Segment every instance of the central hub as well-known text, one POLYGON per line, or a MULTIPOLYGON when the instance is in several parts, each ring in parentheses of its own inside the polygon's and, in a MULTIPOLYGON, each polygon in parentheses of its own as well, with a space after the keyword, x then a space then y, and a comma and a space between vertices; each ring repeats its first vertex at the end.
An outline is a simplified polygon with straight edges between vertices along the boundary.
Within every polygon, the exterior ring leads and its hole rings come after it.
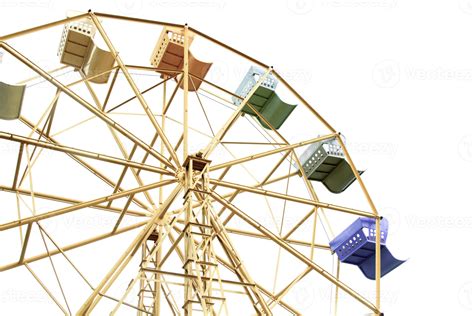
POLYGON ((211 164, 211 160, 205 159, 199 153, 195 155, 189 155, 185 160, 182 167, 178 171, 176 175, 180 184, 186 187, 194 187, 193 183, 196 183, 203 179, 208 177, 210 162, 211 164))
POLYGON ((203 158, 198 154, 196 155, 190 155, 188 156, 183 164, 183 166, 186 171, 191 167, 193 171, 202 172, 206 167, 206 166, 210 165, 211 161, 207 159, 203 158))

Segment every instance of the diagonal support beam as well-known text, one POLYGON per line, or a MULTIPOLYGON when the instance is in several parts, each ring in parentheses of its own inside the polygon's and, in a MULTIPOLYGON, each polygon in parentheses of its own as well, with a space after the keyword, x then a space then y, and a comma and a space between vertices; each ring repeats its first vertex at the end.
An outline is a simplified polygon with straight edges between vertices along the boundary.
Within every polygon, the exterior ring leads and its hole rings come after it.
POLYGON ((157 221, 163 218, 171 205, 182 190, 182 186, 178 184, 168 197, 156 212, 153 217, 149 220, 147 224, 132 242, 116 263, 102 280, 95 290, 82 305, 78 312, 81 315, 89 315, 100 300, 99 292, 106 294, 107 291, 132 259, 135 254, 141 247, 141 246, 153 232, 158 224, 157 221))
POLYGON ((45 285, 37 275, 29 266, 30 265, 25 264, 25 266, 27 269, 32 275, 38 283, 53 301, 61 310, 64 314, 65 315, 69 315, 68 312, 60 303, 51 292, 45 285))
POLYGON ((239 190, 266 196, 282 199, 289 201, 310 205, 329 209, 342 212, 361 216, 374 218, 378 217, 371 213, 358 210, 346 207, 325 203, 303 198, 293 196, 271 191, 256 188, 233 183, 210 179, 210 183, 225 187, 239 190))
MULTIPOLYGON (((191 32, 230 51, 235 54, 244 58, 264 68, 268 68, 268 65, 224 43, 200 31, 193 28, 189 28, 191 32)), ((282 82, 285 87, 289 89, 294 96, 299 99, 308 110, 314 115, 333 133, 335 133, 335 129, 310 105, 298 92, 281 77, 278 73, 274 71, 274 74, 280 82, 282 82)))
POLYGON ((210 171, 213 171, 232 166, 257 159, 263 158, 274 154, 290 150, 312 144, 313 143, 333 138, 337 136, 337 134, 330 134, 325 136, 315 138, 305 141, 300 142, 290 145, 280 147, 275 149, 245 157, 237 159, 224 163, 211 166, 210 171))
MULTIPOLYGON (((301 240, 287 239, 289 238, 282 237, 282 239, 283 239, 290 244, 292 244, 300 246, 310 247, 312 246, 319 249, 326 250, 331 250, 329 246, 328 245, 320 244, 313 244, 310 242, 305 241, 301 240)), ((250 237, 269 240, 267 236, 260 234, 248 231, 235 228, 232 228, 226 227, 227 232, 233 234, 250 237)))
POLYGON ((16 189, 18 182, 18 177, 20 169, 23 152, 24 148, 24 144, 21 144, 19 150, 19 152, 16 166, 15 171, 14 180, 12 185, 12 189, 16 189))
POLYGON ((106 196, 100 198, 63 208, 53 211, 15 221, 0 225, 0 231, 2 231, 36 222, 46 219, 65 214, 78 210, 86 208, 95 206, 99 204, 104 203, 131 195, 154 189, 158 188, 162 186, 168 185, 177 182, 173 179, 171 180, 166 180, 148 185, 106 196))
POLYGON ((115 86, 115 84, 119 74, 119 69, 118 67, 115 71, 111 82, 104 100, 102 108, 102 111, 105 112, 106 107, 110 99, 110 97, 115 86))
POLYGON ((15 38, 21 36, 29 34, 43 30, 57 26, 62 25, 66 23, 81 19, 87 16, 86 12, 83 14, 59 20, 39 26, 31 28, 17 32, 6 35, 0 37, 0 41, 4 41, 15 38))
POLYGON ((266 71, 259 79, 255 86, 251 90, 241 103, 233 113, 228 119, 224 125, 217 133, 212 139, 205 149, 202 150, 204 159, 210 156, 210 155, 224 137, 229 130, 239 117, 241 113, 241 111, 245 106, 260 85, 266 78, 272 70, 270 66, 266 71))
POLYGON ((141 169, 152 172, 168 175, 174 175, 173 173, 160 167, 156 167, 124 159, 114 157, 89 151, 79 149, 33 139, 26 137, 18 135, 2 132, 0 132, 0 139, 3 139, 16 142, 23 144, 29 145, 33 145, 39 147, 62 152, 102 161, 106 162, 134 168, 141 169))
MULTIPOLYGON (((215 214, 211 213, 211 221, 213 225, 217 235, 217 237, 229 257, 235 264, 235 270, 239 277, 244 279, 247 283, 255 284, 254 280, 252 279, 245 266, 232 243, 223 224, 219 220, 215 214)), ((257 286, 253 286, 249 288, 255 296, 260 305, 262 310, 264 311, 266 315, 273 315, 269 307, 265 301, 259 290, 257 286)))
POLYGON ((163 26, 181 28, 183 27, 183 25, 172 23, 154 20, 145 19, 126 16, 116 15, 106 13, 102 13, 96 12, 95 15, 101 17, 105 18, 121 20, 125 21, 141 23, 146 24, 158 25, 163 26))
MULTIPOLYGON (((107 126, 109 131, 111 134, 119 149, 122 154, 123 158, 127 160, 132 160, 138 146, 135 143, 129 154, 123 143, 118 136, 115 130, 109 126, 107 126)), ((85 84, 88 90, 96 105, 96 107, 102 111, 103 106, 100 102, 91 84, 86 81, 85 84)), ((139 186, 143 186, 144 184, 143 180, 139 175, 137 170, 134 168, 130 168, 133 175, 136 181, 139 186)), ((149 193, 145 191, 144 194, 146 198, 153 208, 155 208, 156 204, 153 199, 149 193)), ((80 72, 82 77, 84 78, 86 77, 82 69, 80 72)), ((131 203, 133 196, 132 199, 126 203, 131 203)), ((149 146, 153 148, 153 145, 149 146)), ((126 166, 124 169, 128 167, 126 166)))
MULTIPOLYGON (((104 102, 103 112, 110 113, 121 107, 134 100, 138 97, 134 96, 123 101, 117 105, 113 107, 109 110, 105 111, 105 109, 106 103, 104 102)), ((158 87, 163 84, 164 84, 169 80, 173 79, 175 77, 173 76, 168 78, 167 78, 152 86, 140 92, 142 95, 158 87)), ((105 100, 108 101, 108 98, 105 100)))
POLYGON ((173 170, 177 170, 175 166, 163 156, 154 149, 150 147, 136 136, 131 133, 119 124, 86 101, 74 92, 45 71, 32 62, 27 58, 12 47, 5 43, 0 44, 5 50, 42 77, 51 83, 67 95, 80 104, 107 124, 136 144, 173 170))
POLYGON ((32 227, 32 224, 29 224, 27 227, 27 229, 25 237, 23 243, 22 250, 20 256, 19 262, 22 263, 24 259, 26 252, 30 236, 32 227))
MULTIPOLYGON (((111 187, 115 187, 116 183, 110 179, 108 177, 78 156, 73 154, 67 154, 68 156, 95 176, 111 187)), ((33 130, 37 133, 44 136, 42 137, 50 143, 61 146, 62 144, 55 139, 51 136, 45 135, 41 129, 35 129, 34 124, 25 118, 26 117, 21 116, 19 120, 28 127, 33 130)), ((135 198, 134 203, 138 206, 144 209, 147 209, 147 206, 142 202, 135 198)), ((125 190, 119 186, 119 191, 125 190)))
POLYGON ((61 248, 61 251, 57 249, 52 250, 48 253, 44 253, 30 257, 24 259, 22 263, 17 261, 0 267, 0 272, 6 271, 26 264, 35 262, 58 254, 62 251, 64 252, 82 247, 105 239, 127 232, 136 229, 145 225, 149 221, 145 221, 119 229, 113 233, 110 232, 93 237, 82 241, 65 246, 61 248))
MULTIPOLYGON (((172 158, 176 166, 180 166, 179 159, 174 151, 172 146, 168 139, 159 125, 152 111, 143 97, 128 70, 122 61, 121 57, 120 57, 105 31, 101 23, 98 19, 94 14, 90 12, 89 14, 94 24, 104 40, 109 49, 114 56, 116 61, 129 84, 134 92, 138 100, 164 144, 172 158)), ((174 166, 172 169, 175 170, 174 166)))
POLYGON ((268 237, 278 245, 299 260, 328 280, 339 287, 351 296, 377 314, 380 312, 376 306, 344 283, 340 281, 335 277, 291 246, 284 240, 267 229, 245 213, 219 196, 216 192, 210 192, 211 196, 218 202, 229 209, 232 212, 264 235, 268 237))

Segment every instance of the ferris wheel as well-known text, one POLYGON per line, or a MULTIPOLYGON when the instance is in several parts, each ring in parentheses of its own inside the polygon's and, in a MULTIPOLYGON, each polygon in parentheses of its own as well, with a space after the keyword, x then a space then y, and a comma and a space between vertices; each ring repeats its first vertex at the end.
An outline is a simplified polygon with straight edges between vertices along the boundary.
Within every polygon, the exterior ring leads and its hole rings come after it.
POLYGON ((387 248, 388 222, 377 210, 362 179, 364 171, 357 169, 346 147, 344 137, 272 67, 190 26, 89 11, 1 37, 2 62, 0 70, 0 139, 3 149, 0 177, 0 200, 5 208, 0 219, 1 245, 10 245, 0 260, 0 275, 16 269, 23 269, 43 290, 58 314, 100 315, 303 315, 302 304, 293 294, 301 286, 327 286, 330 291, 320 314, 344 315, 339 298, 344 295, 367 313, 382 315, 380 279, 405 262, 395 258, 387 248), (352 206, 346 202, 361 198, 368 207, 352 206), (359 283, 375 288, 373 297, 361 294, 367 292, 359 283), (340 276, 342 267, 351 271, 351 279, 340 276), (48 268, 50 279, 40 275, 48 268))

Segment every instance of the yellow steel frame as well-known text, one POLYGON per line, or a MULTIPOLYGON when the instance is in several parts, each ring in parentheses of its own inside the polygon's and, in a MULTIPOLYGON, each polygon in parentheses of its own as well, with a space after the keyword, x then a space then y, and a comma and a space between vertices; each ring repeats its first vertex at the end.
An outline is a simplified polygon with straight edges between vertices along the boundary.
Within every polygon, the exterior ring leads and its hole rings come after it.
POLYGON ((0 139, 20 144, 13 182, 11 186, 0 185, 0 191, 16 194, 18 204, 18 220, 0 224, 0 231, 19 229, 22 243, 19 260, 0 267, 0 272, 24 265, 63 314, 73 314, 64 295, 65 306, 50 291, 30 266, 33 262, 49 258, 54 267, 51 257, 62 254, 87 283, 92 292, 76 314, 89 315, 103 297, 117 302, 112 315, 123 305, 136 310, 139 315, 159 315, 167 307, 175 315, 191 315, 196 312, 192 305, 196 303, 201 307, 203 315, 228 314, 224 293, 233 292, 246 296, 258 315, 273 315, 273 308, 278 305, 292 315, 301 315, 297 306, 291 306, 283 300, 294 286, 314 270, 335 286, 335 299, 332 309, 336 316, 339 291, 343 291, 365 306, 374 314, 381 315, 380 289, 380 233, 376 238, 376 265, 375 298, 373 302, 339 279, 340 266, 338 261, 336 275, 331 274, 315 262, 314 249, 331 250, 327 244, 316 243, 316 221, 322 221, 333 235, 326 216, 325 210, 375 218, 378 232, 381 218, 339 133, 273 68, 189 26, 88 11, 89 12, 0 37, 0 47, 36 73, 37 77, 49 81, 56 90, 55 98, 40 120, 35 124, 23 116, 18 120, 32 131, 28 137, 0 131, 0 139), (217 84, 190 74, 188 67, 190 36, 202 38, 267 70, 260 82, 271 72, 293 95, 327 130, 328 134, 292 144, 255 110, 255 114, 272 129, 271 141, 264 143, 275 148, 249 156, 238 158, 219 164, 207 164, 203 170, 193 170, 193 159, 212 158, 212 153, 219 145, 233 155, 226 144, 259 145, 263 143, 237 142, 224 142, 224 137, 240 116, 240 110, 246 105, 253 109, 247 96, 215 135, 209 136, 209 142, 196 157, 190 153, 189 130, 205 134, 189 125, 190 90, 189 83, 200 79, 204 84, 203 91, 227 103, 229 97, 239 97, 217 84), (44 70, 12 46, 10 40, 84 18, 90 19, 115 59, 117 66, 110 70, 114 74, 105 100, 101 103, 89 79, 81 72, 82 79, 66 86, 52 75, 65 67, 49 71, 44 70), (100 19, 120 20, 130 23, 143 23, 181 30, 184 35, 184 67, 174 75, 141 92, 129 70, 154 71, 158 69, 141 65, 127 65, 118 53, 100 19), (312 185, 305 176, 295 149, 326 139, 335 139, 340 145, 371 209, 361 210, 320 201, 312 185), (88 201, 83 201, 34 191, 31 174, 37 158, 44 149, 64 153, 113 189, 111 194, 88 201), (255 282, 243 263, 229 235, 234 234, 271 241, 290 254, 306 267, 298 276, 279 291, 270 290, 255 282), (110 232, 64 246, 58 246, 41 224, 44 220, 88 208, 115 213, 119 216, 110 232), (141 229, 116 263, 95 287, 91 284, 68 257, 66 252, 136 229, 141 229), (280 199, 309 206, 311 210, 285 234, 276 234, 250 216, 232 201, 242 192, 262 196, 266 199, 280 199), (79 149, 61 144, 56 138, 62 132, 73 129, 91 119, 100 119, 106 124, 122 155, 117 157, 79 149), (93 114, 90 118, 53 135, 50 133, 55 111, 55 102, 61 93, 67 95, 93 114), (265 178, 252 185, 237 184, 224 179, 231 168, 259 159, 263 159, 279 153, 282 157, 265 178), (146 116, 155 133, 151 142, 145 142, 111 118, 119 113, 115 110, 136 99, 144 112, 136 114, 146 116), (121 299, 108 296, 107 292, 138 251, 143 266, 121 299), (266 185, 299 176, 303 181, 311 197, 304 198, 267 190, 266 185), (27 250, 32 228, 35 224, 57 249, 46 249, 45 253, 28 257, 27 250), (116 106, 106 109, 118 75, 124 76, 135 95, 116 106), (141 293, 151 291, 154 303, 146 307, 142 293, 137 307, 124 301, 135 283, 139 284, 141 293), (183 121, 170 118, 168 111, 183 79, 183 121), (143 96, 147 91, 163 88, 163 99, 160 113, 154 113, 143 96), (103 172, 84 159, 121 166, 123 172, 117 181, 111 179, 103 172), (36 215, 35 198, 70 204, 69 206, 36 215), (174 146, 165 132, 168 119, 182 124, 182 134, 174 146), (185 298, 174 297, 166 277, 171 276, 183 278, 185 298), (305 223, 312 220, 313 234, 308 240, 291 239, 292 234, 305 223), (294 161, 300 171, 277 177, 271 177, 286 159, 294 161), (172 254, 176 254, 185 265, 174 271, 165 271, 162 266, 172 254), (72 90, 72 85, 84 84, 93 100, 92 104, 72 90), (26 196, 32 199, 31 216, 22 218, 19 209, 26 196), (235 216, 252 226, 256 231, 242 230, 229 224, 235 216), (123 189, 122 183, 127 172, 131 172, 138 185, 132 189, 123 189), (121 228, 122 219, 126 216, 142 217, 144 221, 121 228), (233 272, 239 281, 225 280, 220 277, 219 268, 233 272), (145 184, 141 172, 155 173, 160 181, 145 184), (184 192, 184 207, 174 210, 171 205, 184 192), (225 258, 215 254, 213 246, 218 241, 224 250, 225 258), (169 79, 177 78, 176 88, 170 94, 167 90, 169 79), (121 198, 128 199, 124 207, 114 207, 111 202, 121 198), (310 247, 312 253, 309 257, 297 250, 295 246, 310 247), (119 135, 132 142, 133 147, 129 152, 120 139, 119 135), (136 151, 144 151, 144 156, 139 163, 133 159, 136 151), (233 291, 225 287, 229 284, 242 287, 242 291, 233 291), (233 189, 232 193, 218 194, 217 188, 233 189), (155 233, 158 237, 152 248, 148 248, 150 239, 155 233), (30 189, 20 188, 27 176, 30 182, 30 189), (23 174, 20 167, 24 155, 28 161, 23 174), (159 165, 147 162, 149 156, 158 159, 159 165), (171 193, 165 194, 164 187, 175 185, 171 193), (151 195, 151 190, 159 190, 159 197, 151 195), (223 294, 221 298, 213 297, 213 291, 223 294), (210 178, 217 172, 222 172, 218 178, 210 178), (180 146, 183 154, 182 158, 177 156, 180 146), (213 301, 221 299, 221 308, 213 301), (164 246, 168 238, 172 246, 164 246), (195 238, 194 234, 208 237, 195 238), (189 164, 182 165, 188 158, 189 164), (146 201, 139 199, 142 194, 146 201))

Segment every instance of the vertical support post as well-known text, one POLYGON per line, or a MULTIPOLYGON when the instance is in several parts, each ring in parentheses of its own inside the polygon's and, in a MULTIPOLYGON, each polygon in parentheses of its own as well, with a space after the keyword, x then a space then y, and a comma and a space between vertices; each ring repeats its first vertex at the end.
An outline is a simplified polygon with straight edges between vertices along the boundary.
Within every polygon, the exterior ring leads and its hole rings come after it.
POLYGON ((208 191, 210 181, 209 176, 209 165, 210 161, 198 156, 188 156, 184 164, 185 179, 184 180, 185 194, 184 198, 185 226, 183 232, 185 251, 183 256, 185 276, 185 289, 184 297, 185 301, 183 307, 185 316, 192 315, 193 310, 199 303, 201 310, 203 316, 215 315, 216 300, 223 302, 225 297, 215 297, 213 294, 213 289, 212 285, 216 278, 220 281, 216 260, 211 243, 213 238, 213 229, 210 218, 210 205, 207 197, 201 192, 196 191, 198 186, 200 190, 208 191), (193 200, 193 196, 205 200, 200 209, 194 209, 193 200))
POLYGON ((376 304, 375 302, 376 307, 379 312, 379 316, 380 315, 381 301, 380 295, 381 287, 380 281, 381 277, 381 229, 380 224, 381 218, 377 216, 376 221, 376 262, 375 267, 376 271, 376 304))
MULTIPOLYGON (((381 216, 376 216, 376 250, 375 257, 376 255, 375 266, 375 288, 375 305, 378 311, 378 315, 380 315, 381 299, 380 300, 381 284, 380 280, 381 276, 381 237, 380 226, 381 216)), ((372 199, 361 177, 339 133, 336 137, 340 146, 343 151, 346 158, 368 202, 374 215, 379 215, 378 212, 372 199)))
MULTIPOLYGON (((168 82, 164 81, 163 86, 162 117, 161 115, 162 122, 161 120, 162 125, 162 129, 165 134, 166 130, 166 116, 165 118, 166 112, 167 102, 167 98, 166 91, 167 93, 166 87, 167 83, 168 82)), ((159 203, 160 207, 163 202, 164 197, 163 193, 163 189, 164 188, 160 187, 159 192, 159 203)), ((160 154, 164 155, 165 146, 163 141, 161 141, 160 150, 160 154)), ((164 164, 160 161, 160 167, 164 168, 164 164)), ((161 175, 160 173, 160 181, 162 181, 163 177, 162 173, 161 175)))
MULTIPOLYGON (((160 316, 161 304, 161 276, 159 273, 155 273, 155 296, 154 311, 154 315, 160 316)), ((167 93, 166 87, 167 83, 166 80, 163 84, 163 92, 161 124, 163 132, 167 133, 166 132, 166 119, 165 114, 167 102, 167 96, 166 91, 167 93)), ((156 259, 157 269, 162 268, 157 265, 161 262, 162 256, 162 246, 160 243, 159 249, 156 255, 156 259)), ((164 198, 164 194, 162 186, 160 187, 159 192, 159 205, 161 206, 163 202, 164 198)), ((161 142, 160 152, 163 156, 164 154, 165 147, 163 142, 161 142)), ((159 235, 161 239, 163 235, 163 227, 160 226, 159 231, 159 235)), ((164 176, 160 173, 160 180, 161 182, 164 176)), ((160 167, 164 167, 163 163, 160 167)))
MULTIPOLYGON (((204 265, 203 268, 203 275, 206 279, 203 283, 204 294, 208 297, 212 297, 212 281, 213 273, 211 273, 210 266, 204 265)), ((209 207, 208 200, 207 198, 202 206, 201 223, 209 227, 211 224, 209 216, 209 207)), ((203 191, 208 191, 209 187, 209 163, 204 168, 202 175, 202 187, 203 191)), ((211 262, 212 258, 211 258, 210 254, 212 239, 210 239, 207 244, 204 248, 202 253, 202 257, 204 262, 211 262)), ((205 229, 207 233, 208 229, 205 229)))
MULTIPOLYGON (((138 306, 139 309, 137 313, 138 316, 142 316, 144 315, 142 311, 142 310, 146 309, 144 307, 144 301, 145 291, 144 293, 145 287, 145 280, 142 278, 140 278, 140 288, 138 306)), ((141 248, 142 248, 142 264, 146 257, 146 243, 144 243, 141 248)))
POLYGON ((183 96, 184 101, 183 118, 183 162, 188 156, 189 147, 188 134, 188 109, 189 75, 189 33, 188 26, 189 25, 185 24, 184 29, 184 54, 183 77, 183 81, 184 79, 183 85, 184 89, 183 96))
MULTIPOLYGON (((154 286, 154 294, 153 315, 156 316, 160 316, 161 302, 161 276, 159 273, 155 273, 154 278, 155 279, 154 286)), ((161 242, 158 246, 159 248, 156 254, 155 261, 157 266, 160 261, 161 263, 162 253, 162 244, 161 242)), ((163 236, 163 226, 160 225, 158 229, 158 240, 162 240, 163 236)), ((157 269, 160 269, 160 267, 156 266, 157 269)))
MULTIPOLYGON (((192 193, 191 189, 193 184, 193 161, 191 158, 187 167, 185 181, 185 190, 184 188, 185 196, 185 221, 186 229, 184 233, 185 243, 184 269, 187 276, 193 274, 192 267, 191 263, 193 259, 193 250, 194 244, 191 231, 193 227, 189 224, 191 223, 193 214, 192 213, 193 210, 192 205, 192 193)), ((189 276, 185 278, 184 299, 184 316, 192 316, 193 306, 192 302, 193 298, 193 287, 192 280, 189 276)))
MULTIPOLYGON (((334 316, 337 316, 338 312, 339 291, 339 286, 337 285, 335 285, 335 290, 334 309, 334 316)), ((340 278, 340 262, 338 258, 336 258, 337 262, 336 275, 337 280, 341 279, 340 278)))

